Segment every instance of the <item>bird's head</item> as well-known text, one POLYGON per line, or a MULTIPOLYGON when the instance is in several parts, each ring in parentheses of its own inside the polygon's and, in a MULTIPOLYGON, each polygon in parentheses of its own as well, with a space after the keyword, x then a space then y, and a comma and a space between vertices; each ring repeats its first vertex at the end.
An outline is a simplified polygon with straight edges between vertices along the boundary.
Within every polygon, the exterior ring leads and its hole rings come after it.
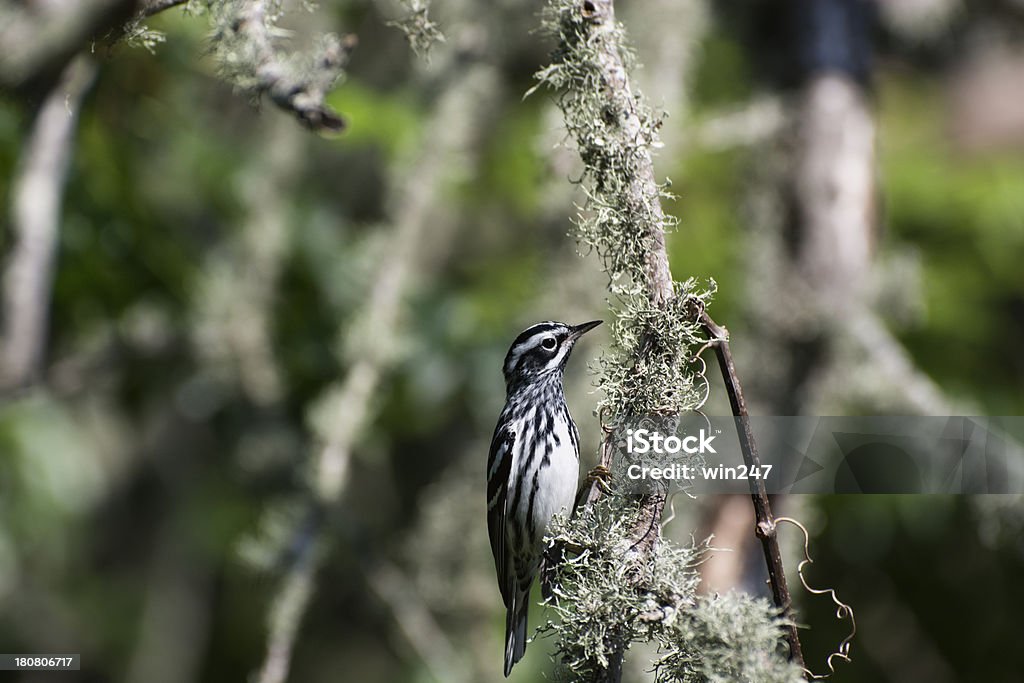
POLYGON ((574 346, 582 335, 600 325, 602 321, 596 320, 573 326, 560 322, 546 321, 535 324, 523 331, 513 342, 505 358, 503 369, 506 383, 509 388, 523 384, 527 384, 549 376, 553 373, 560 374, 564 368, 574 346))

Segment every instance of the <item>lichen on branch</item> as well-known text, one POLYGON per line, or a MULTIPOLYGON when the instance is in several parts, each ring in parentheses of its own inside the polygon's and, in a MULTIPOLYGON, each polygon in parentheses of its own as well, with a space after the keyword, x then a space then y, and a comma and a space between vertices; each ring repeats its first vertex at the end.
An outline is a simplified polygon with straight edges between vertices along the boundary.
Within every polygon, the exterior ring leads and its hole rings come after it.
POLYGON ((663 121, 629 85, 628 70, 635 60, 628 48, 623 27, 614 18, 610 2, 552 0, 543 14, 542 29, 558 41, 551 63, 537 74, 538 84, 556 91, 567 129, 585 166, 582 182, 587 200, 575 219, 577 240, 598 254, 609 279, 615 319, 611 327, 612 345, 600 362, 601 414, 612 420, 650 413, 671 415, 695 408, 701 401, 690 350, 700 342, 699 326, 687 302, 695 298, 707 303, 715 285, 700 290, 694 280, 672 281, 663 236, 679 222, 662 210, 661 200, 669 195, 667 182, 659 183, 654 176, 652 150, 659 146, 658 130, 663 121))
MULTIPOLYGON (((612 310, 611 348, 600 361, 601 415, 605 429, 647 414, 674 416, 700 406, 704 382, 694 361, 696 348, 706 342, 699 319, 715 287, 699 288, 694 280, 673 281, 664 237, 678 222, 661 209, 669 187, 655 178, 653 159, 662 120, 631 87, 628 72, 633 62, 622 26, 615 19, 611 0, 550 0, 543 16, 543 29, 558 42, 551 64, 537 74, 539 85, 556 90, 568 133, 585 165, 581 182, 587 199, 575 218, 576 235, 581 244, 597 253, 608 276, 612 310)), ((555 636, 557 652, 566 672, 575 680, 608 682, 620 680, 624 654, 632 642, 657 642, 661 657, 653 664, 659 681, 801 681, 802 669, 783 654, 783 629, 791 626, 769 602, 744 596, 698 597, 696 566, 707 547, 679 547, 660 539, 664 494, 595 496, 593 491, 573 519, 555 521, 548 539, 569 556, 550 570, 557 618, 542 629, 555 636)))
POLYGON ((442 32, 438 23, 429 16, 430 0, 400 0, 406 14, 400 19, 389 22, 389 26, 395 27, 404 33, 413 52, 418 56, 425 59, 429 59, 430 51, 435 44, 445 42, 446 38, 442 32))
POLYGON ((562 677, 576 681, 604 681, 615 653, 623 652, 634 642, 656 642, 660 656, 652 663, 656 681, 695 683, 746 681, 761 683, 796 683, 803 680, 802 669, 784 656, 781 645, 788 623, 768 600, 737 593, 708 596, 697 595, 699 579, 697 568, 711 550, 707 543, 681 546, 666 542, 659 543, 646 558, 629 553, 634 523, 644 516, 636 501, 613 495, 582 511, 574 518, 556 517, 550 533, 551 542, 575 549, 573 556, 558 565, 553 574, 554 594, 547 604, 558 620, 546 622, 540 632, 556 636, 562 677))
POLYGON ((211 46, 223 77, 237 87, 258 97, 265 94, 279 107, 290 112, 307 127, 317 132, 340 132, 345 126, 345 120, 326 103, 325 98, 342 74, 350 52, 355 46, 355 36, 340 37, 330 33, 320 36, 313 48, 307 51, 287 51, 281 48, 282 37, 287 33, 276 25, 283 12, 283 0, 227 0, 209 4, 209 11, 213 32, 211 46))

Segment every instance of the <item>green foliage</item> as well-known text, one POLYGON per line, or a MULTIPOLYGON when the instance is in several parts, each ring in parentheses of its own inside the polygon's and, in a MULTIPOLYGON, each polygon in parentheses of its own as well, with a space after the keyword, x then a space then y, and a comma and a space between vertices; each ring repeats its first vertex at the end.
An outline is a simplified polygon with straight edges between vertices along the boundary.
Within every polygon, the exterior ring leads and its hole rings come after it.
POLYGON ((424 114, 421 107, 404 92, 383 92, 370 88, 358 81, 349 81, 342 84, 328 96, 327 101, 330 105, 344 111, 350 127, 343 140, 338 141, 338 146, 350 149, 354 146, 367 147, 382 150, 392 159, 402 152, 407 153, 420 140, 421 124, 424 114))
MULTIPOLYGON (((537 211, 543 187, 544 169, 544 160, 534 145, 524 144, 524 140, 535 140, 538 136, 541 119, 538 110, 525 104, 506 114, 497 122, 493 137, 486 151, 486 168, 489 174, 487 180, 501 196, 501 198, 515 208, 517 217, 525 221, 537 211)), ((474 196, 469 196, 466 200, 473 200, 474 196)))
POLYGON ((1018 381, 1006 384, 1007 377, 1021 378, 1024 368, 1017 350, 1024 344, 1024 274, 1018 259, 1024 248, 1024 161, 1012 150, 969 153, 953 148, 945 123, 933 113, 941 110, 945 97, 935 84, 890 76, 881 83, 880 135, 881 179, 888 220, 894 234, 921 250, 925 317, 903 332, 903 338, 920 364, 945 387, 956 393, 971 393, 974 385, 986 387, 977 397, 990 414, 1018 414, 1024 407, 1018 381), (996 356, 1008 364, 989 363, 996 356), (945 343, 934 343, 937 336, 945 343))
POLYGON ((743 102, 752 95, 750 67, 745 58, 742 45, 728 38, 719 31, 714 31, 704 41, 701 47, 700 59, 694 74, 693 97, 699 100, 705 105, 719 107, 738 102, 743 102))
POLYGON ((731 320, 741 307, 744 281, 741 265, 745 247, 741 216, 735 198, 743 195, 747 179, 743 171, 744 156, 733 151, 708 151, 697 148, 688 152, 672 173, 681 175, 681 181, 672 187, 676 195, 664 203, 667 210, 680 216, 686 228, 665 235, 671 263, 676 270, 681 268, 700 282, 713 280, 716 284, 714 298, 716 317, 731 320))

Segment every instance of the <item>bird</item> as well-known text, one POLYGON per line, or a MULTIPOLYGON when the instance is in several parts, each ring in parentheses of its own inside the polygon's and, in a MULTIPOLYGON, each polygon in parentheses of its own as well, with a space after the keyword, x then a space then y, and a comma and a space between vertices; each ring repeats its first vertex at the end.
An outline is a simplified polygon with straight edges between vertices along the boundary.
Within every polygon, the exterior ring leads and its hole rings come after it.
POLYGON ((573 348, 579 339, 603 321, 596 320, 573 326, 553 321, 538 322, 521 332, 512 343, 504 359, 503 372, 506 385, 506 401, 497 421, 490 446, 487 464, 487 506, 488 530, 500 591, 506 610, 506 629, 504 673, 507 678, 512 668, 524 655, 530 590, 541 565, 544 537, 552 517, 562 510, 571 510, 575 499, 579 472, 579 435, 564 398, 563 373, 573 348))

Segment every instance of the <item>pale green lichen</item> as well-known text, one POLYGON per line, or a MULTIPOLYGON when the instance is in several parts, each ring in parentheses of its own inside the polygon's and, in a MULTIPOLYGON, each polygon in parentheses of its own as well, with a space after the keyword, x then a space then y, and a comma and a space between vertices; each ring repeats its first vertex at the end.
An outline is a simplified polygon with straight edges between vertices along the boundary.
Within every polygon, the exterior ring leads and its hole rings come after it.
POLYGON ((697 407, 701 398, 691 350, 702 341, 695 313, 713 295, 714 283, 701 291, 693 279, 674 283, 674 298, 663 306, 652 303, 648 280, 648 259, 658 234, 674 229, 679 221, 663 212, 659 202, 669 195, 666 184, 655 184, 651 176, 651 150, 659 145, 658 132, 662 118, 654 114, 641 95, 608 85, 609 68, 628 67, 635 61, 627 46, 623 27, 615 21, 597 28, 586 15, 585 3, 555 0, 544 11, 542 29, 559 41, 550 65, 536 74, 540 84, 556 91, 568 131, 584 164, 583 185, 587 200, 575 219, 577 240, 597 253, 609 278, 608 287, 614 298, 610 349, 599 363, 604 398, 598 409, 612 422, 641 414, 677 414, 697 407))
POLYGON ((608 496, 570 520, 560 516, 553 521, 549 541, 574 550, 554 571, 552 583, 556 586, 548 607, 558 617, 545 623, 540 632, 554 636, 563 680, 597 680, 616 653, 625 651, 634 642, 656 643, 660 656, 653 664, 656 681, 694 683, 796 683, 804 679, 800 667, 788 661, 783 651, 783 628, 787 623, 767 600, 737 593, 698 596, 698 566, 710 548, 705 544, 679 547, 663 539, 649 558, 630 552, 638 509, 636 501, 626 496, 608 496))
MULTIPOLYGON (((667 185, 654 181, 652 158, 662 120, 628 87, 624 71, 634 63, 621 25, 599 14, 611 10, 607 3, 551 0, 542 18, 545 32, 558 40, 552 63, 537 74, 539 84, 557 91, 567 130, 584 164, 583 186, 587 200, 575 219, 576 235, 582 246, 597 252, 608 277, 614 316, 611 326, 612 348, 599 360, 602 422, 613 425, 646 414, 677 415, 700 406, 703 384, 695 358, 696 348, 705 342, 698 320, 699 311, 710 300, 715 284, 700 290, 693 279, 672 283, 671 296, 666 297, 651 272, 651 254, 660 250, 663 233, 676 227, 676 219, 663 213, 660 201, 668 195, 667 185)), ((647 546, 650 552, 629 552, 635 547, 638 528, 650 523, 642 503, 626 495, 608 495, 570 520, 556 519, 550 531, 551 542, 574 551, 553 569, 554 598, 550 604, 556 617, 541 629, 554 637, 563 675, 572 680, 600 680, 633 642, 657 643, 660 655, 653 665, 658 681, 792 683, 803 679, 801 669, 784 656, 782 630, 787 624, 767 601, 742 595, 697 596, 697 568, 707 546, 678 547, 665 540, 647 546)))
POLYGON ((430 4, 428 0, 400 0, 407 13, 400 19, 391 22, 387 25, 397 28, 405 34, 411 48, 416 55, 424 59, 429 59, 430 50, 437 43, 443 43, 446 39, 438 24, 429 17, 430 4))
POLYGON ((345 121, 326 104, 326 97, 341 77, 350 52, 355 45, 354 36, 342 37, 328 33, 312 40, 312 45, 304 49, 292 49, 286 45, 290 33, 277 25, 285 9, 282 0, 226 0, 208 5, 212 30, 211 50, 223 78, 257 98, 265 94, 279 107, 292 113, 301 122, 314 131, 338 132, 344 128, 345 121))

